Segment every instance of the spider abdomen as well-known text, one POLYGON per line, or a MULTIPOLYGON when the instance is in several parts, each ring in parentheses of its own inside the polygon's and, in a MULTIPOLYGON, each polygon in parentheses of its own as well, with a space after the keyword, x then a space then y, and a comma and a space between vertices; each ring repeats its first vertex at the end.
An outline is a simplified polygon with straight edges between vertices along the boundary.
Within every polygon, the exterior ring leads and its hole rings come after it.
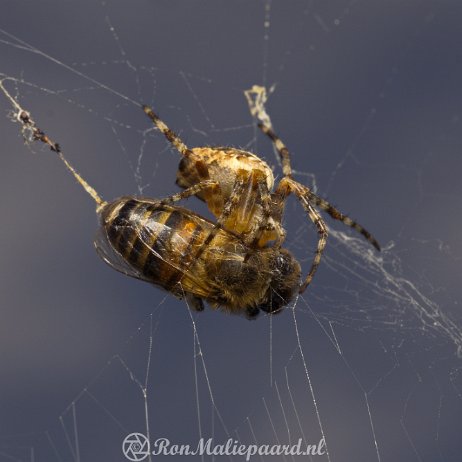
POLYGON ((190 150, 190 155, 181 159, 177 173, 177 184, 182 187, 186 188, 206 179, 212 179, 218 181, 220 184, 222 194, 229 198, 232 193, 237 174, 237 172, 246 172, 250 176, 256 172, 259 176, 264 178, 268 190, 272 190, 274 183, 274 177, 271 169, 266 162, 250 152, 228 147, 196 147, 190 150))

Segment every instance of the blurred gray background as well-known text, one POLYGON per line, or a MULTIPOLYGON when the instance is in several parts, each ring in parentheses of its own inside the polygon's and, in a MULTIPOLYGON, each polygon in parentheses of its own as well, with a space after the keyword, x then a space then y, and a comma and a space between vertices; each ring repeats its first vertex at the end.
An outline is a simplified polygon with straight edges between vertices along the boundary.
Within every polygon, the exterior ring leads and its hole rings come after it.
MULTIPOLYGON (((121 451, 122 440, 129 432, 146 432, 145 401, 139 386, 148 376, 147 397, 151 441, 161 437, 195 446, 200 435, 219 443, 231 437, 246 443, 318 442, 324 431, 331 461, 459 461, 461 456, 460 431, 462 420, 461 335, 461 160, 462 4, 451 1, 234 1, 121 0, 111 1, 3 1, 0 26, 0 72, 27 82, 7 85, 42 128, 61 145, 68 158, 105 199, 139 192, 159 198, 177 191, 174 181, 178 157, 157 132, 146 132, 150 123, 135 105, 9 37, 5 31, 135 101, 151 104, 188 145, 234 145, 260 153, 281 174, 270 143, 256 131, 242 92, 254 84, 277 85, 267 104, 274 126, 292 152, 297 179, 311 186, 315 177, 319 193, 366 226, 386 249, 380 257, 338 224, 328 221, 333 231, 323 264, 305 296, 279 316, 251 321, 211 311, 193 315, 198 338, 185 303, 143 283, 118 274, 100 261, 91 244, 97 227, 93 203, 50 151, 36 144, 24 147, 18 127, 8 119, 9 103, 0 95, 1 166, 0 287, 0 460, 69 461, 126 460, 121 451)), ((286 218, 287 244, 307 270, 317 237, 296 201, 289 201, 286 218)), ((186 206, 207 215, 202 203, 193 199, 186 206)))

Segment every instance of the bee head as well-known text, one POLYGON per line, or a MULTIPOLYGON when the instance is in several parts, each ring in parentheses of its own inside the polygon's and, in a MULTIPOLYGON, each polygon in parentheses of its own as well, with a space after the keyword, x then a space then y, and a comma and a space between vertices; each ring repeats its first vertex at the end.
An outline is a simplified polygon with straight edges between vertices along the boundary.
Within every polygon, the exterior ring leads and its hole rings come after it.
POLYGON ((258 306, 262 311, 273 314, 282 310, 294 297, 297 293, 300 286, 300 282, 301 268, 298 262, 288 250, 284 249, 279 249, 274 256, 272 264, 272 276, 269 287, 265 295, 264 301, 258 306))

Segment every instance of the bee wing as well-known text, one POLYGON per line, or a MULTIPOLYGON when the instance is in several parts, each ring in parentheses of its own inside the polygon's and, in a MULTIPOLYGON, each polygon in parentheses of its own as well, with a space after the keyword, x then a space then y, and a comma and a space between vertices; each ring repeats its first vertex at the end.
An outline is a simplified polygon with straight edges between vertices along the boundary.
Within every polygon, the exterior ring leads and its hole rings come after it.
MULTIPOLYGON (((123 257, 110 243, 106 231, 101 227, 98 231, 94 241, 95 248, 98 255, 103 261, 115 270, 127 276, 131 277, 156 285, 163 287, 168 281, 168 277, 164 278, 162 273, 158 274, 155 281, 151 278, 144 276, 140 270, 138 270, 128 263, 123 257)), ((174 262, 167 259, 160 252, 154 251, 151 247, 150 251, 154 254, 157 259, 161 260, 173 270, 181 274, 182 276, 178 286, 168 290, 176 296, 182 298, 185 294, 189 293, 199 298, 206 298, 210 295, 211 290, 207 283, 207 281, 195 276, 184 268, 174 262)), ((158 246, 162 248, 161 236, 157 238, 158 246)), ((143 242, 147 242, 150 239, 145 238, 141 235, 140 237, 143 242)))
POLYGON ((104 229, 100 228, 97 233, 94 242, 95 249, 99 257, 107 264, 115 270, 125 275, 144 281, 149 282, 142 274, 141 272, 136 270, 116 251, 110 243, 104 229))

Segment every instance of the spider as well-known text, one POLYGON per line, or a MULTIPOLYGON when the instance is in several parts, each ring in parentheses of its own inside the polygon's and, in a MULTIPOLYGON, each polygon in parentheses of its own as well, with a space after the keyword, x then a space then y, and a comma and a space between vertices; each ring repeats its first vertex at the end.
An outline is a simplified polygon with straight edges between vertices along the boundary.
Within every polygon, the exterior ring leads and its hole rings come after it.
POLYGON ((161 202, 170 204, 194 195, 204 201, 217 220, 205 244, 213 240, 219 229, 224 229, 239 235, 252 254, 270 246, 278 250, 284 241, 286 233, 282 225, 285 203, 289 195, 293 194, 299 201, 309 218, 316 226, 319 238, 315 254, 308 274, 300 284, 299 293, 303 293, 311 282, 319 266, 328 236, 328 228, 316 208, 318 207, 326 212, 333 218, 356 230, 380 252, 380 247, 376 239, 362 226, 340 211, 327 201, 293 178, 289 149, 269 126, 260 122, 258 125, 262 132, 269 137, 280 156, 282 164, 283 176, 275 188, 272 170, 265 161, 252 153, 231 147, 199 147, 189 148, 149 106, 144 105, 143 110, 155 125, 182 156, 177 173, 176 183, 185 190, 166 198, 161 202))

